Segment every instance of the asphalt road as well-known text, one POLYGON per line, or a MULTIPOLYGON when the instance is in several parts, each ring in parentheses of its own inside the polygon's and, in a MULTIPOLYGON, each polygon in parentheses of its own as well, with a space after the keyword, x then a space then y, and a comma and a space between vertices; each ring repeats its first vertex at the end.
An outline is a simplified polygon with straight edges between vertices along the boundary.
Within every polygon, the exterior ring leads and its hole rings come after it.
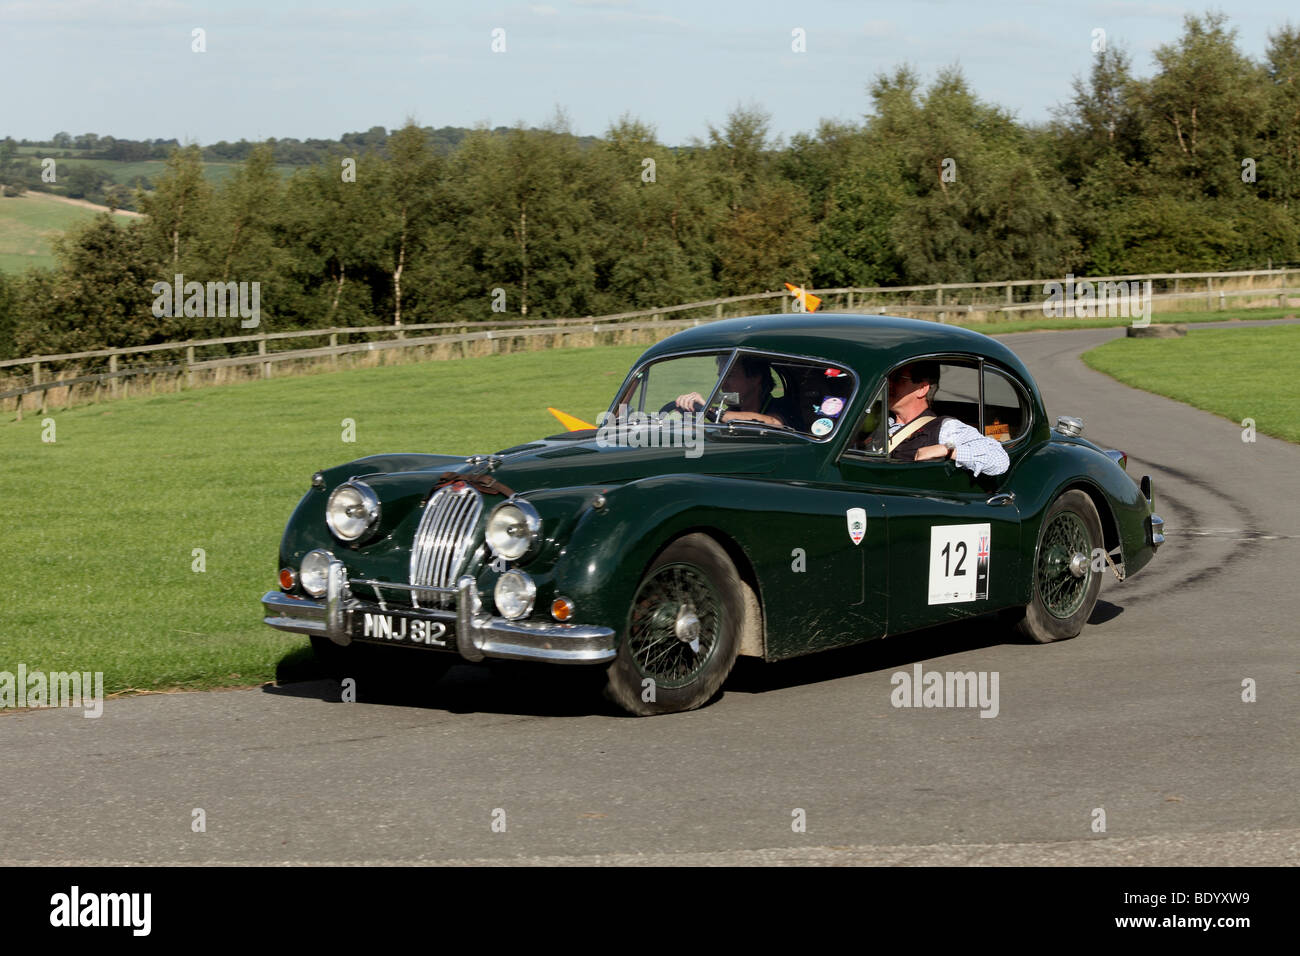
POLYGON ((1125 584, 1108 577, 1092 622, 1076 640, 1044 646, 1015 643, 987 618, 777 665, 742 660, 722 699, 697 712, 647 719, 621 718, 595 697, 584 674, 523 665, 484 669, 457 666, 439 683, 381 703, 342 703, 337 683, 321 681, 250 690, 110 699, 98 721, 64 709, 0 716, 0 863, 392 862, 655 863, 968 863, 1279 864, 1300 860, 1300 753, 1294 604, 1300 560, 1300 448, 1264 436, 1244 444, 1239 425, 1115 383, 1081 364, 1078 355, 1122 329, 1006 336, 1037 377, 1051 414, 1081 415, 1093 440, 1128 451, 1131 475, 1152 474, 1169 541, 1149 567, 1125 584), (991 720, 972 709, 894 709, 890 674, 919 662, 926 670, 999 672, 1000 712, 991 720), (1241 700, 1245 678, 1256 684, 1257 701, 1241 700), (193 832, 194 810, 204 811, 206 831, 193 832), (805 832, 791 826, 802 809, 805 832))

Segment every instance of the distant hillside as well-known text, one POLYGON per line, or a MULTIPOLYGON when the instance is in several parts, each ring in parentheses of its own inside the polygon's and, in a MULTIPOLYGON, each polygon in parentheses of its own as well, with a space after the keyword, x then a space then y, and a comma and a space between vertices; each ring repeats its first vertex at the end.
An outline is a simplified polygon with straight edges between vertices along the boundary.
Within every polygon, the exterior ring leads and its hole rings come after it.
POLYGON ((30 192, 22 196, 0 198, 0 271, 11 273, 19 272, 31 266, 54 266, 50 242, 69 228, 95 215, 102 210, 72 203, 50 195, 30 192))
MULTIPOLYGON (((175 139, 129 140, 89 133, 76 136, 60 132, 47 141, 6 138, 0 140, 0 188, 7 185, 105 204, 114 199, 120 208, 134 208, 133 193, 136 188, 151 190, 170 152, 181 144, 175 139), (41 179, 42 159, 55 159, 58 180, 53 185, 41 179)), ((361 155, 372 152, 386 154, 390 131, 378 125, 364 132, 343 133, 338 139, 268 139, 278 171, 285 177, 297 168, 313 165, 334 154, 361 155)), ((223 140, 201 148, 205 178, 214 184, 224 181, 260 142, 242 139, 234 143, 223 140)), ((450 154, 472 130, 460 127, 424 128, 427 142, 440 155, 450 154)), ((574 137, 584 148, 599 142, 598 137, 574 137)), ((502 134, 508 129, 499 126, 492 132, 502 134)))

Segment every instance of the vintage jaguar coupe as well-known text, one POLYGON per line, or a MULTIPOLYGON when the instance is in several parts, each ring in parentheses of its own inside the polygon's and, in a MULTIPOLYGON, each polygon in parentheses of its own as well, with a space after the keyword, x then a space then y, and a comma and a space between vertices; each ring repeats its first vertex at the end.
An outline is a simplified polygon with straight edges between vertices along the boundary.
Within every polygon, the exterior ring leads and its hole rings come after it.
POLYGON ((649 348, 634 365, 596 429, 573 431, 484 455, 402 453, 363 458, 317 472, 289 522, 279 550, 279 587, 261 598, 267 625, 310 635, 316 652, 333 674, 399 672, 414 653, 434 667, 504 658, 604 668, 606 695, 634 715, 698 708, 717 694, 739 654, 774 661, 997 611, 1008 628, 1041 643, 1076 636, 1088 620, 1108 567, 1120 580, 1145 566, 1163 540, 1149 477, 1133 482, 1121 452, 1103 449, 1081 437, 1082 422, 1065 416, 1050 424, 1037 387, 1017 355, 992 337, 934 323, 882 316, 794 314, 716 321, 680 332, 649 348), (977 475, 949 460, 908 461, 890 457, 888 430, 890 374, 917 361, 937 363, 939 382, 930 406, 999 441, 1010 462, 1005 473, 977 475))

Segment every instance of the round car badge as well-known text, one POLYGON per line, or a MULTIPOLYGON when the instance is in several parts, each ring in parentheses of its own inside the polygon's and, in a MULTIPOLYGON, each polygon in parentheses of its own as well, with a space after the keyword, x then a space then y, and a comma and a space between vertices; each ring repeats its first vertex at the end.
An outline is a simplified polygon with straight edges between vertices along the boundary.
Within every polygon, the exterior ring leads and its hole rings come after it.
POLYGON ((818 437, 826 435, 833 429, 834 425, 833 421, 828 418, 818 418, 812 425, 810 430, 813 435, 818 437))

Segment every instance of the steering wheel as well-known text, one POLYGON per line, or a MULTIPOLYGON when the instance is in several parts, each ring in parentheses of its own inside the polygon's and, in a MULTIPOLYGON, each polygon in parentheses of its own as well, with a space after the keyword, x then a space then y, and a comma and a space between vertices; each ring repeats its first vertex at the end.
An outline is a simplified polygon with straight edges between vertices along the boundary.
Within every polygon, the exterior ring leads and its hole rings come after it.
MULTIPOLYGON (((681 412, 684 411, 678 407, 675 399, 664 405, 658 412, 660 416, 674 411, 681 412)), ((697 403, 697 407, 691 410, 695 413, 703 410, 705 406, 697 403)))

